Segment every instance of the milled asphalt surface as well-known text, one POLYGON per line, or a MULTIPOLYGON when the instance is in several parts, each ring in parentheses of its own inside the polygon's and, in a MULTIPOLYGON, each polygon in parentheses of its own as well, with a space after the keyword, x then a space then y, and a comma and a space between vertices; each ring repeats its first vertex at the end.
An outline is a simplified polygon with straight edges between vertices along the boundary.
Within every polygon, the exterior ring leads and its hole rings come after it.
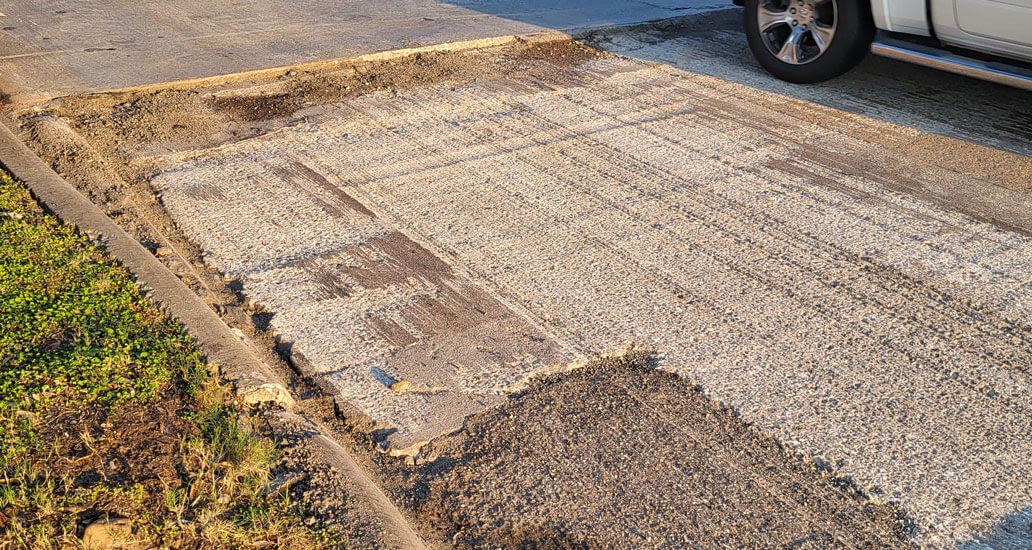
POLYGON ((680 374, 763 430, 848 476, 874 498, 899 502, 915 523, 917 540, 934 546, 968 539, 1027 511, 1032 499, 1028 456, 1032 456, 1032 426, 1029 422, 1029 309, 1032 304, 1029 196, 985 181, 975 166, 959 172, 948 160, 980 146, 784 98, 737 84, 631 59, 594 60, 549 83, 508 79, 364 96, 328 107, 276 133, 174 160, 154 180, 168 209, 187 234, 211 252, 210 263, 243 280, 247 295, 277 313, 272 322, 348 402, 396 430, 392 443, 400 448, 456 421, 447 414, 493 403, 499 392, 520 387, 529 373, 553 370, 574 356, 604 353, 631 341, 658 350, 661 368, 680 374), (922 140, 935 142, 938 159, 911 153, 905 145, 922 140), (1011 209, 1003 229, 991 223, 997 203, 1011 209), (399 394, 387 385, 404 378, 420 390, 399 394), (436 400, 468 398, 461 407, 436 400), (518 335, 514 341, 498 341, 497 334, 518 335))
MULTIPOLYGON (((590 40, 633 58, 596 59, 547 78, 516 75, 402 90, 385 90, 306 110, 285 127, 243 141, 159 157, 154 184, 180 229, 207 251, 206 262, 243 282, 243 293, 273 313, 271 326, 293 345, 308 375, 378 422, 392 447, 399 450, 461 426, 466 415, 503 402, 505 392, 522 389, 533 374, 558 371, 632 343, 657 351, 659 368, 700 386, 705 395, 730 407, 758 429, 851 481, 873 500, 897 502, 912 523, 914 540, 928 546, 1020 548, 1032 545, 1032 425, 1029 421, 1032 198, 1028 94, 882 60, 872 60, 840 82, 803 89, 764 77, 746 57, 734 10, 680 21, 677 26, 602 33, 590 40)), ((584 433, 604 433, 603 416, 583 424, 584 433)), ((620 454, 602 440, 598 462, 620 454)), ((636 415, 634 432, 660 429, 636 415)), ((562 467, 575 469, 587 454, 578 451, 562 467)), ((656 482, 654 495, 677 486, 656 482)))

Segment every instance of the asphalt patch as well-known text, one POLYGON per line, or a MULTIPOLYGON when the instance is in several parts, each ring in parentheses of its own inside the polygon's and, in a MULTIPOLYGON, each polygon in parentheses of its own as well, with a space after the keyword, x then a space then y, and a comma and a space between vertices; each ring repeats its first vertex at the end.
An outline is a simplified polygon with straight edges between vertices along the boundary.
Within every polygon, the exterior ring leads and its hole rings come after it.
POLYGON ((655 369, 651 355, 635 351, 624 356, 603 359, 575 371, 541 379, 500 406, 469 417, 461 431, 434 441, 423 453, 431 459, 421 466, 413 491, 413 505, 427 530, 443 531, 460 548, 634 548, 649 547, 886 548, 907 547, 903 516, 895 507, 866 499, 846 480, 804 458, 789 453, 773 439, 741 421, 733 411, 708 399, 698 387, 675 375, 655 369))

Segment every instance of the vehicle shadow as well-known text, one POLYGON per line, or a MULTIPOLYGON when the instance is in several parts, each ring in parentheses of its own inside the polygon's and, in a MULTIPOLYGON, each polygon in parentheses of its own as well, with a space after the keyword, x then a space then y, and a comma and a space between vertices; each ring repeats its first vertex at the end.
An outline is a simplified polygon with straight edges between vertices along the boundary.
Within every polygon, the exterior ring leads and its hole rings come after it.
POLYGON ((753 58, 742 31, 742 9, 728 9, 627 28, 602 30, 585 33, 581 38, 589 44, 613 53, 668 64, 690 72, 708 75, 800 100, 812 102, 891 123, 1026 155, 1032 154, 1032 93, 1025 91, 872 55, 847 74, 828 82, 812 85, 797 85, 777 80, 765 72, 753 58))
POLYGON ((594 46, 614 53, 667 64, 690 72, 707 75, 880 120, 1024 155, 1032 155, 1032 93, 1025 91, 872 55, 868 56, 857 68, 834 80, 816 85, 797 85, 777 80, 765 72, 752 57, 743 34, 740 9, 728 9, 623 29, 609 29, 585 33, 581 39, 594 46))
POLYGON ((1002 518, 985 536, 976 537, 959 545, 958 548, 962 550, 1026 550, 1032 547, 1032 507, 1015 511, 1002 518))
POLYGON ((669 18, 729 7, 731 0, 446 0, 443 3, 497 17, 549 29, 560 30, 580 29, 608 25, 620 25, 669 18))
MULTIPOLYGON (((713 7, 714 2, 708 0, 677 9, 690 14, 641 24, 575 32, 577 38, 594 47, 616 54, 670 65, 692 73, 707 75, 799 100, 810 102, 925 132, 936 134, 1032 157, 1032 92, 1025 91, 872 55, 847 74, 828 82, 812 85, 797 85, 777 80, 764 71, 754 59, 747 45, 742 28, 742 9, 731 7, 714 11, 697 12, 713 7)), ((504 2, 475 2, 452 0, 464 7, 507 18, 515 18, 536 24, 547 23, 540 15, 524 15, 504 2)), ((574 19, 561 19, 566 28, 576 28, 574 19)))

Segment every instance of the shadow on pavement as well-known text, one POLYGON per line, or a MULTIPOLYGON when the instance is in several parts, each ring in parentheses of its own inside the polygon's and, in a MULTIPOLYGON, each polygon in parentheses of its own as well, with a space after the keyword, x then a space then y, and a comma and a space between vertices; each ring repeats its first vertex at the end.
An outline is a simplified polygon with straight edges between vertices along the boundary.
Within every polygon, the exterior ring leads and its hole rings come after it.
POLYGON ((1024 550, 1032 547, 1032 506, 1012 513, 1006 516, 990 530, 992 535, 977 538, 959 545, 960 550, 981 550, 985 549, 1002 550, 1024 550))
POLYGON ((605 30, 588 33, 584 38, 591 45, 615 53, 671 65, 690 72, 712 76, 804 101, 812 102, 891 123, 1026 155, 1032 154, 1032 94, 1025 91, 871 55, 852 71, 834 80, 816 85, 797 85, 777 80, 765 72, 752 57, 743 34, 740 9, 729 9, 621 30, 605 30))
POLYGON ((731 4, 729 0, 563 0, 444 0, 454 6, 501 18, 558 30, 580 29, 605 25, 622 25, 670 18, 717 9, 725 8, 731 4))
MULTIPOLYGON (((712 76, 785 96, 900 125, 1026 156, 1032 155, 1032 93, 970 78, 870 55, 856 68, 842 77, 818 85, 797 85, 774 79, 757 64, 748 48, 742 29, 742 10, 713 0, 697 0, 693 3, 666 2, 673 7, 664 11, 680 16, 653 22, 584 32, 577 36, 591 46, 617 54, 670 65, 689 72, 712 76)), ((576 27, 570 10, 556 8, 552 18, 546 12, 514 9, 509 2, 481 2, 454 0, 454 4, 470 9, 558 29, 576 27)), ((578 13, 579 21, 601 20, 600 13, 578 13)), ((633 2, 618 4, 621 14, 634 9, 633 2)), ((638 20, 654 19, 650 13, 638 16, 638 20)))
POLYGON ((917 129, 1026 155, 1032 154, 1032 93, 975 79, 870 55, 858 67, 839 78, 816 85, 797 85, 774 79, 757 64, 749 50, 743 33, 740 9, 729 9, 618 30, 602 30, 589 33, 583 38, 591 45, 615 53, 671 65, 690 72, 708 75, 786 96, 917 129))

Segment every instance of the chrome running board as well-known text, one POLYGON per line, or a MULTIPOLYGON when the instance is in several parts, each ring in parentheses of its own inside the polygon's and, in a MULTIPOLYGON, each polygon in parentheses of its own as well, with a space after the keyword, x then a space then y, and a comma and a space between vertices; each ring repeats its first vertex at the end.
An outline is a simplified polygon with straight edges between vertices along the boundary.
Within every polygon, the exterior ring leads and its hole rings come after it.
POLYGON ((917 64, 1014 87, 1032 91, 1032 70, 1000 61, 985 61, 962 56, 945 50, 880 36, 871 45, 871 53, 877 55, 917 64))

